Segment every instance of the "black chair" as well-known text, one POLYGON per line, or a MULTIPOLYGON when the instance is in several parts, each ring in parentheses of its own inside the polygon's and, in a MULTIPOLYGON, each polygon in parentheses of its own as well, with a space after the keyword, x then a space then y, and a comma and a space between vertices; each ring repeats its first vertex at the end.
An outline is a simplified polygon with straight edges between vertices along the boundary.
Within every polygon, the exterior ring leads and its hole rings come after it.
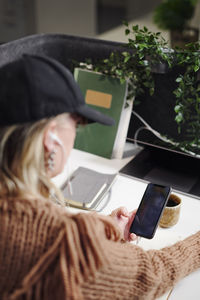
POLYGON ((23 53, 47 55, 56 59, 62 63, 66 66, 71 70, 73 70, 73 65, 72 61, 82 62, 89 58, 94 62, 100 59, 107 58, 112 51, 120 51, 124 50, 122 42, 121 43, 93 38, 82 37, 63 34, 34 34, 36 35, 31 35, 0 45, 0 66, 12 61, 17 58, 21 56, 23 53))

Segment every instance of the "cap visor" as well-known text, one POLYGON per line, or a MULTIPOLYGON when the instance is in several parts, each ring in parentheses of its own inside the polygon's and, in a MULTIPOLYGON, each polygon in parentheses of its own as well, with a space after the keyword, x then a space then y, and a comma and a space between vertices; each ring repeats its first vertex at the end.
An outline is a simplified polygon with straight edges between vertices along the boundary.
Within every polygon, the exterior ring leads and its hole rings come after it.
POLYGON ((75 111, 82 116, 87 118, 89 122, 97 122, 104 125, 110 125, 110 126, 115 124, 115 120, 112 118, 88 106, 85 105, 81 106, 75 111))

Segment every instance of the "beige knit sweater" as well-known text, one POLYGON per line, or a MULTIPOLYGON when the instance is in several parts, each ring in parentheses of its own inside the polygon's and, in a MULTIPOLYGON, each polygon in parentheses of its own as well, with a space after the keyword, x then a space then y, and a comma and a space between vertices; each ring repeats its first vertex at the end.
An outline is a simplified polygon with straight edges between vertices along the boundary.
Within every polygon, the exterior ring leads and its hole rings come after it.
POLYGON ((120 243, 120 235, 111 218, 92 214, 81 214, 73 215, 69 214, 62 208, 48 201, 39 200, 9 199, 10 200, 0 199, 0 300, 6 300, 35 300, 94 299, 98 300, 102 299, 156 299, 172 287, 178 280, 200 267, 200 232, 173 246, 159 250, 144 251, 140 247, 127 243, 120 243))

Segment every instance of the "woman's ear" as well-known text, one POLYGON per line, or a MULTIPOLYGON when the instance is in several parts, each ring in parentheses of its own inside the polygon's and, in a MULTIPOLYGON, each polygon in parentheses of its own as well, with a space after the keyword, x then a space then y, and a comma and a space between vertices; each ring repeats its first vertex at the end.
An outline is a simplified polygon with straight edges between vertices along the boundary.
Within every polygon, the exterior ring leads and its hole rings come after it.
POLYGON ((52 138, 52 133, 55 133, 56 129, 56 127, 57 125, 55 120, 51 121, 53 122, 50 122, 46 129, 44 133, 43 140, 43 144, 46 151, 51 152, 53 150, 54 150, 56 144, 56 140, 52 138))

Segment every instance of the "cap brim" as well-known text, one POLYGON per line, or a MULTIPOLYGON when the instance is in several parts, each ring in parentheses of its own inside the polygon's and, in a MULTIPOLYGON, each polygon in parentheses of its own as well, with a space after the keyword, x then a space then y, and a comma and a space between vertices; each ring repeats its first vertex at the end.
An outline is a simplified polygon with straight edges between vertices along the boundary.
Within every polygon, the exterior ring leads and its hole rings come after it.
POLYGON ((115 124, 115 120, 112 118, 86 105, 81 105, 83 106, 79 106, 77 110, 76 108, 76 112, 82 116, 88 119, 89 122, 97 122, 104 125, 110 125, 110 126, 115 124))

